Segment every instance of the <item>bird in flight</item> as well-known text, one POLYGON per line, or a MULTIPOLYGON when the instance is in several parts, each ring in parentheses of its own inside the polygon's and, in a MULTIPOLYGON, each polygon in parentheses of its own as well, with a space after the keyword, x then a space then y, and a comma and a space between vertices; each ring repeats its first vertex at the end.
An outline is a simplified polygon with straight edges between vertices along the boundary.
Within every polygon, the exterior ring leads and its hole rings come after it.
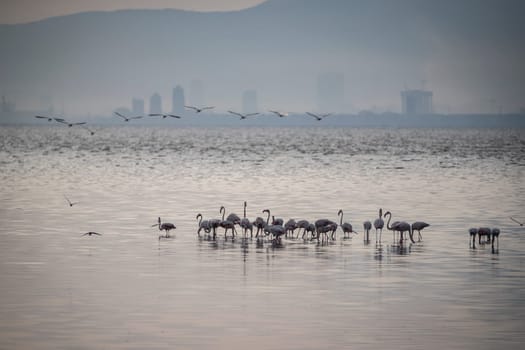
POLYGON ((228 111, 228 112, 234 115, 235 115, 239 116, 241 120, 243 119, 247 119, 247 117, 259 115, 259 113, 252 113, 244 114, 236 112, 229 110, 228 111))
POLYGON ((124 121, 128 122, 133 119, 139 119, 143 117, 141 116, 127 117, 118 112, 114 112, 114 114, 124 119, 124 121))
POLYGON ((90 235, 88 236, 96 235, 101 236, 101 234, 96 232, 88 231, 90 232, 87 232, 81 235, 82 236, 83 236, 90 235))
POLYGON ((35 118, 43 119, 47 119, 49 122, 53 121, 53 118, 52 117, 48 117, 44 116, 36 115, 35 118))
POLYGON ((62 118, 52 118, 56 121, 60 123, 68 125, 68 127, 71 127, 77 125, 83 125, 87 123, 85 122, 78 122, 72 123, 74 122, 69 122, 65 120, 62 118))
POLYGON ((517 220, 512 217, 510 217, 511 220, 517 223, 521 226, 522 226, 524 225, 525 224, 517 220))
POLYGON ((161 116, 164 119, 168 117, 170 117, 179 119, 182 117, 177 115, 171 114, 165 114, 157 113, 153 113, 148 115, 153 117, 157 116, 161 116))
POLYGON ((288 116, 288 113, 276 111, 277 110, 270 110, 270 112, 275 114, 280 117, 283 117, 288 116))
POLYGON ((333 114, 329 113, 325 114, 317 114, 309 112, 306 112, 306 114, 310 116, 315 118, 316 120, 320 121, 325 118, 333 114))
POLYGON ((183 107, 195 110, 196 113, 199 113, 205 110, 213 109, 215 107, 211 106, 205 107, 200 108, 193 106, 186 105, 183 107))
POLYGON ((64 195, 64 197, 68 203, 70 207, 71 207, 76 204, 78 204, 78 202, 71 202, 68 198, 68 197, 64 195))

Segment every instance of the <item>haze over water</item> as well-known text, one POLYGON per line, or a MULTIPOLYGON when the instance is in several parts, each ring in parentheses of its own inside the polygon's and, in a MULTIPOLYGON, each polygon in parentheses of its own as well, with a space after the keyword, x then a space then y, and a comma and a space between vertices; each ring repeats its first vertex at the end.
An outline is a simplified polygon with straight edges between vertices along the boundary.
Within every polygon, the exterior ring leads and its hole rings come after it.
POLYGON ((479 129, 221 128, 102 127, 92 136, 83 129, 59 127, 7 127, 0 130, 1 197, 0 220, 0 348, 63 349, 121 348, 176 349, 291 349, 392 348, 415 349, 518 349, 525 340, 522 330, 525 300, 523 267, 524 255, 523 228, 509 220, 509 216, 524 220, 525 131, 521 130, 479 129), (350 221, 359 234, 344 240, 339 229, 336 241, 324 244, 296 239, 284 239, 281 247, 240 236, 225 240, 221 229, 216 241, 196 236, 196 214, 218 219, 220 205, 242 217, 243 201, 248 201, 247 216, 252 220, 268 207, 276 217, 313 220, 324 217, 338 221, 337 210, 344 209, 344 221, 350 221), (364 244, 362 222, 376 219, 379 207, 393 212, 393 220, 426 221, 432 225, 421 232, 424 241, 399 248, 386 228, 378 246, 372 230, 370 244, 364 244), (502 230, 499 249, 493 254, 488 244, 469 249, 468 227, 498 227, 502 230), (177 225, 171 240, 158 240, 157 217, 177 225), (87 231, 101 232, 101 237, 80 236, 87 231), (70 208, 63 195, 78 203, 70 208))

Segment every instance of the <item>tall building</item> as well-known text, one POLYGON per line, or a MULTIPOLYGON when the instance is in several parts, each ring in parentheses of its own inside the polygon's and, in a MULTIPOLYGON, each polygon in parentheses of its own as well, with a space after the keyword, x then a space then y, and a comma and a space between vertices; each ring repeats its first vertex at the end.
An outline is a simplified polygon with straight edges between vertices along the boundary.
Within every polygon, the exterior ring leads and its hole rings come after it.
POLYGON ((257 95, 257 94, 256 90, 245 90, 242 96, 242 110, 245 114, 258 112, 257 95))
POLYGON ((202 81, 200 80, 192 80, 190 86, 189 103, 195 106, 204 106, 206 103, 204 95, 204 85, 202 81))
POLYGON ((344 74, 337 72, 329 72, 320 74, 317 79, 317 99, 319 112, 332 112, 334 113, 343 112, 345 103, 344 94, 344 74))
POLYGON ((144 115, 145 111, 144 104, 144 100, 139 98, 133 98, 132 101, 132 114, 135 116, 140 116, 144 115))
POLYGON ((173 89, 172 102, 172 113, 175 114, 182 114, 184 111, 185 102, 184 89, 179 85, 178 85, 173 89))
POLYGON ((150 101, 150 113, 152 114, 154 113, 158 114, 162 113, 162 100, 160 94, 156 93, 155 93, 151 96, 150 101))
POLYGON ((402 113, 407 115, 428 114, 433 113, 433 101, 432 103, 433 94, 431 91, 419 90, 405 90, 401 92, 402 108, 402 113))

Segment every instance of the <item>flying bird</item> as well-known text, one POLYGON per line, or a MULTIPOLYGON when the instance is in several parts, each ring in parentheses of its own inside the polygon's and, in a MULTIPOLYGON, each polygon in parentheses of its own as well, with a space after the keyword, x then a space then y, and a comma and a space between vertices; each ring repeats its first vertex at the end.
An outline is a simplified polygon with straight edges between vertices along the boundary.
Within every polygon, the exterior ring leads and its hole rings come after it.
POLYGON ((68 203, 70 207, 74 207, 72 206, 79 203, 77 202, 71 202, 68 198, 68 197, 64 195, 64 197, 68 203))
POLYGON ((168 117, 176 118, 179 119, 182 117, 177 115, 171 114, 154 113, 153 114, 149 114, 149 116, 160 116, 164 119, 168 117))
POLYGON ((68 127, 71 127, 77 125, 81 125, 88 124, 85 122, 78 122, 72 123, 74 122, 69 122, 65 120, 62 118, 52 118, 56 121, 60 123, 68 125, 68 127))
POLYGON ((199 113, 205 110, 207 110, 215 108, 216 107, 211 106, 199 108, 194 106, 185 105, 184 107, 187 108, 195 110, 196 113, 199 113))
POLYGON ((288 113, 276 111, 277 110, 270 110, 269 112, 273 113, 280 117, 283 117, 288 116, 288 113))
POLYGON ((522 226, 524 225, 525 224, 517 220, 512 217, 510 217, 510 219, 521 226, 522 226))
POLYGON ((114 112, 114 114, 121 118, 123 118, 125 122, 128 122, 133 119, 139 119, 143 117, 141 116, 127 117, 118 112, 114 112))
POLYGON ((259 113, 252 113, 244 114, 236 112, 229 110, 228 111, 228 112, 234 115, 235 115, 239 116, 241 120, 243 119, 247 119, 247 117, 259 115, 259 113))
POLYGON ((310 116, 315 118, 316 120, 320 121, 325 118, 333 114, 329 113, 325 114, 317 114, 309 112, 306 112, 306 114, 310 116))
POLYGON ((90 235, 88 236, 96 235, 101 236, 101 234, 96 232, 88 231, 90 232, 87 232, 81 235, 82 236, 83 236, 90 235))
POLYGON ((44 116, 36 115, 35 118, 43 119, 47 119, 49 123, 50 122, 54 120, 53 119, 52 117, 48 117, 44 116))

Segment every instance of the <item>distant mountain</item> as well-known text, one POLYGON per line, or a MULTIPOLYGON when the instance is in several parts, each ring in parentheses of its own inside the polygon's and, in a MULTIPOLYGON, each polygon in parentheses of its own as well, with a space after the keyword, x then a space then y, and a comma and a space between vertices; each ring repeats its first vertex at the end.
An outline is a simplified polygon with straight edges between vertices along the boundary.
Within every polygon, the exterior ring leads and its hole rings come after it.
MULTIPOLYGON (((375 105, 399 109, 399 91, 405 84, 419 88, 422 79, 434 90, 436 103, 445 100, 454 108, 466 103, 493 104, 518 105, 525 94, 524 46, 525 23, 522 19, 525 2, 518 0, 493 1, 485 0, 273 0, 243 11, 205 13, 174 10, 138 10, 84 13, 48 19, 28 24, 0 26, 0 92, 16 100, 17 104, 45 108, 42 104, 53 103, 57 109, 64 104, 66 111, 99 113, 129 103, 133 96, 148 98, 155 90, 163 94, 165 111, 171 110, 171 89, 181 83, 187 91, 193 79, 203 80, 205 87, 206 102, 222 107, 239 108, 242 90, 255 87, 259 93, 259 105, 302 110, 316 107, 316 77, 321 72, 338 71, 345 74, 345 94, 349 108, 368 108, 375 105)), ((186 91, 187 98, 191 101, 191 93, 186 91)))

